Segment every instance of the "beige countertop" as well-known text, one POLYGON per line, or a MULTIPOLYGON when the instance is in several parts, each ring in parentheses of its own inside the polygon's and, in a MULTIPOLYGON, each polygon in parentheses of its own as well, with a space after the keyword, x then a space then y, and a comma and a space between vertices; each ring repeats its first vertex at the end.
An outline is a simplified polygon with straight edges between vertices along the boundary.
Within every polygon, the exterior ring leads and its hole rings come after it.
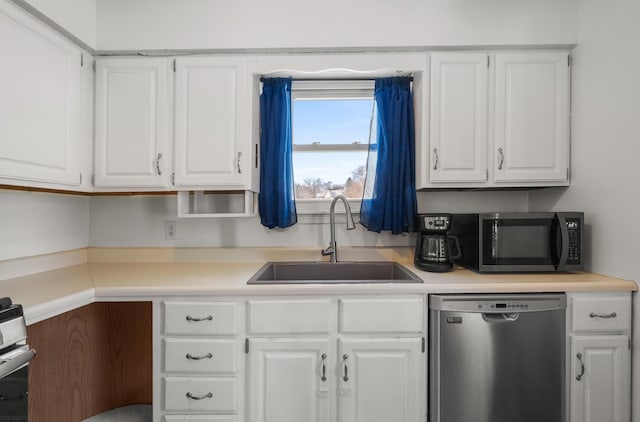
POLYGON ((418 270, 411 264, 403 264, 421 278, 424 283, 396 284, 306 284, 284 285, 246 285, 247 281, 265 262, 254 262, 170 263, 88 263, 0 281, 0 296, 9 296, 17 303, 23 304, 28 324, 34 323, 95 301, 118 300, 148 300, 163 296, 186 296, 221 295, 228 296, 332 294, 485 293, 633 291, 638 289, 634 282, 591 273, 535 274, 479 274, 463 269, 448 273, 431 273, 418 270))

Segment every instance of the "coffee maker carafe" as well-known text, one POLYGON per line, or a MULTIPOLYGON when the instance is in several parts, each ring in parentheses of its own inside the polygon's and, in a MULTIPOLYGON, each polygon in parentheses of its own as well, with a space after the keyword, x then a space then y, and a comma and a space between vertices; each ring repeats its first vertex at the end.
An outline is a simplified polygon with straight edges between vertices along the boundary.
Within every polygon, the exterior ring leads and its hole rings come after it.
POLYGON ((422 270, 433 272, 446 272, 454 270, 453 260, 460 257, 460 249, 458 240, 455 236, 447 234, 450 228, 452 216, 449 214, 418 214, 418 229, 417 240, 414 261, 415 266, 422 270))

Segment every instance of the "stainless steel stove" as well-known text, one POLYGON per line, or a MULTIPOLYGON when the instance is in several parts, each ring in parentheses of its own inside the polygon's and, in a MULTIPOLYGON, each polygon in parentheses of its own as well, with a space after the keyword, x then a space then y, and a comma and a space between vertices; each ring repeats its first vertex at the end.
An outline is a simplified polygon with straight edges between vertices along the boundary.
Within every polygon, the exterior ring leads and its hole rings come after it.
POLYGON ((15 422, 28 420, 28 365, 35 355, 35 351, 28 346, 26 325, 21 305, 13 304, 9 298, 0 298, 0 422, 15 422))

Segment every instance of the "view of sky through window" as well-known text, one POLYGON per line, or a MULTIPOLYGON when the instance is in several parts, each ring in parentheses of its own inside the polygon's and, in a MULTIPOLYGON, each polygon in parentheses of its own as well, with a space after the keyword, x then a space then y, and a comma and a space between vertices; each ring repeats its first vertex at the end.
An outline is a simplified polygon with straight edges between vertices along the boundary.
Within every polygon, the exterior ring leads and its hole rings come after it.
MULTIPOLYGON (((356 143, 367 145, 369 141, 369 133, 373 104, 373 99, 298 99, 293 101, 293 145, 311 145, 315 143, 322 145, 336 144, 349 145, 356 143)), ((367 149, 355 151, 344 150, 324 151, 293 151, 293 167, 297 198, 330 198, 341 193, 353 198, 360 198, 364 181, 367 156, 367 149)))

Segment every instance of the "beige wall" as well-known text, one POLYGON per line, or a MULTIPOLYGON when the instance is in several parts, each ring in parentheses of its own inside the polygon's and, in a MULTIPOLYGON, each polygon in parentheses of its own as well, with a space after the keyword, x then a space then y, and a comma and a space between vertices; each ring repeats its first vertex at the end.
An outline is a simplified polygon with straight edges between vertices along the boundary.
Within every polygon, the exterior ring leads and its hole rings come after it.
POLYGON ((0 190, 0 261, 22 257, 38 255, 87 247, 89 238, 89 198, 84 196, 26 192, 22 191, 0 190))
POLYGON ((67 31, 90 47, 95 49, 96 45, 96 0, 11 0, 20 5, 27 4, 46 16, 67 31))
MULTIPOLYGON (((579 12, 579 44, 574 53, 572 88, 573 92, 572 158, 572 184, 568 190, 531 192, 529 200, 531 209, 582 210, 589 228, 590 250, 589 268, 595 272, 640 282, 640 134, 640 56, 638 52, 640 4, 637 0, 617 0, 605 2, 598 0, 581 0, 579 12)), ((636 295, 634 310, 634 331, 632 392, 633 398, 632 421, 640 421, 640 296, 636 295)))

